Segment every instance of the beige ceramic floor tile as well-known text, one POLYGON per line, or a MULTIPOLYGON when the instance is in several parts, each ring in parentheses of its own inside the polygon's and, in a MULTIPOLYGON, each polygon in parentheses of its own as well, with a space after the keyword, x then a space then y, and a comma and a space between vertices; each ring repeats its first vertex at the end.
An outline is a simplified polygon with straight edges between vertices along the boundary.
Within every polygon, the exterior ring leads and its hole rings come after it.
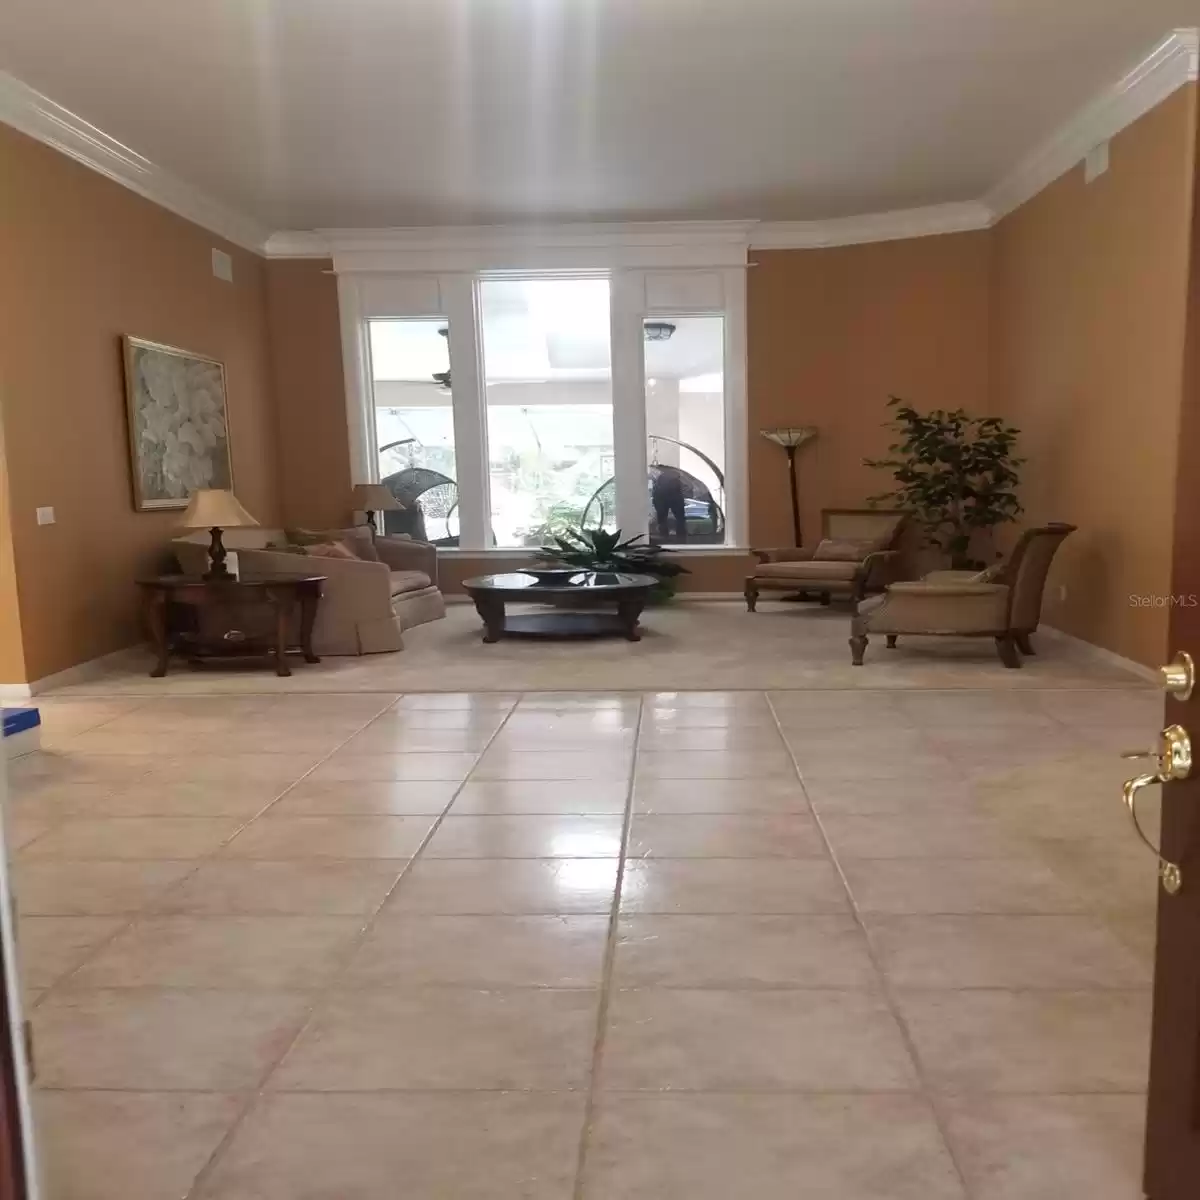
POLYGON ((543 751, 508 750, 494 747, 483 755, 472 775, 472 780, 513 780, 622 781, 628 778, 631 768, 632 750, 624 747, 609 752, 585 751, 576 752, 551 750, 543 751))
POLYGON ((202 863, 191 878, 159 896, 152 906, 158 912, 200 915, 320 915, 367 916, 376 910, 395 884, 405 863, 394 859, 362 860, 349 861, 245 861, 223 860, 202 863))
POLYGON ((823 817, 827 814, 887 815, 932 814, 955 816, 971 815, 976 812, 977 802, 970 787, 961 779, 950 781, 921 778, 887 779, 855 779, 824 777, 819 779, 805 778, 804 789, 816 811, 823 817))
POLYGON ((617 815, 624 813, 629 787, 625 781, 501 780, 467 782, 458 794, 450 811, 453 816, 474 815, 536 815, 540 814, 617 815))
POLYGON ((604 1091, 660 1090, 748 1092, 801 1091, 887 1091, 914 1089, 917 1079, 896 1022, 881 998, 868 991, 805 990, 697 990, 654 988, 615 992, 610 1003, 600 1079, 604 1091))
POLYGON ((325 757, 325 752, 292 752, 283 753, 234 753, 215 755, 204 753, 183 757, 156 757, 151 777, 170 781, 183 780, 195 782, 214 781, 230 781, 239 782, 249 780, 290 783, 302 777, 325 757))
POLYGON ((59 815, 69 817, 210 817, 231 816, 248 820, 262 811, 288 786, 286 782, 265 780, 167 780, 151 775, 144 779, 105 789, 105 793, 81 794, 78 789, 66 789, 53 798, 53 806, 59 815))
POLYGON ((642 715, 642 728, 665 732, 676 730, 692 730, 757 727, 775 734, 777 730, 775 717, 765 705, 753 705, 746 707, 683 706, 664 704, 644 708, 642 715))
POLYGON ((79 966, 93 950, 118 930, 124 922, 124 917, 78 916, 23 916, 19 922, 17 939, 19 968, 22 982, 32 988, 47 988, 79 966))
POLYGON ((1114 991, 906 991, 899 993, 899 1004, 928 1081, 935 1089, 1015 1093, 1140 1092, 1146 1086, 1150 1020, 1149 993, 1114 991))
POLYGON ((402 986, 451 985, 478 988, 528 987, 599 988, 609 925, 608 916, 435 916, 390 912, 380 916, 339 980, 339 986, 398 987, 402 986))
POLYGON ((785 749, 780 745, 772 749, 744 750, 681 750, 677 751, 639 750, 635 773, 638 780, 657 778, 666 779, 795 779, 795 767, 785 749))
POLYGON ((962 914, 980 913, 1041 914, 1068 914, 1086 912, 1085 901, 1046 867, 1028 858, 998 859, 959 859, 848 859, 842 864, 855 905, 863 913, 962 914))
POLYGON ((809 812, 809 806, 803 789, 796 779, 740 780, 709 779, 699 780, 638 779, 633 788, 633 812, 638 813, 652 813, 661 815, 718 813, 737 814, 809 812))
POLYGON ((1125 988, 1150 986, 1152 979, 1143 962, 1106 928, 1091 917, 1060 915, 896 915, 867 917, 866 928, 882 970, 900 988, 1125 988))
POLYGON ((939 1103, 953 1148, 975 1200, 1057 1200, 1076 1196, 1090 1200, 1127 1200, 1140 1195, 1145 1111, 1145 1098, 1136 1095, 1014 1096, 959 1095, 942 1097, 939 1103))
POLYGON ((222 851, 228 858, 278 860, 295 859, 406 859, 415 854, 435 820, 430 816, 365 816, 343 817, 321 816, 291 817, 266 815, 247 828, 222 851))
POLYGON ((609 728, 586 725, 561 719, 546 728, 517 722, 517 718, 510 718, 491 743, 490 751, 498 757, 519 753, 570 753, 582 755, 593 754, 600 751, 620 755, 631 754, 635 739, 635 726, 620 725, 609 728))
POLYGON ((353 737, 345 746, 346 752, 356 754, 393 754, 419 752, 454 753, 480 753, 494 735, 496 726, 492 723, 447 729, 433 729, 409 726, 398 722, 390 721, 370 726, 353 737))
POLYGON ((296 1200, 300 1197, 377 1200, 395 1195, 400 1180, 404 1195, 452 1200, 570 1200, 584 1115, 582 1094, 474 1093, 377 1093, 368 1095, 272 1095, 265 1097, 241 1128, 201 1194, 205 1200, 296 1200))
POLYGON ((10 854, 26 850, 38 840, 51 833, 56 827, 56 822, 50 819, 16 813, 10 813, 4 817, 4 833, 6 848, 10 854))
POLYGON ((905 816, 822 813, 821 822, 834 854, 841 862, 856 859, 1012 858, 1022 853, 1021 841, 997 822, 978 816, 947 816, 922 813, 905 816))
POLYGON ((55 990, 45 996, 33 1014, 39 1085, 48 1088, 143 1090, 237 1090, 255 1087, 293 1039, 304 1018, 308 1001, 302 994, 278 992, 131 990, 55 990))
POLYGON ((397 712, 407 712, 411 710, 455 711, 506 712, 512 708, 519 698, 519 693, 486 692, 478 693, 415 693, 402 696, 396 700, 390 711, 397 712))
POLYGON ((733 709, 762 708, 766 702, 764 693, 754 690, 718 690, 712 691, 684 690, 680 691, 662 691, 646 693, 642 700, 645 708, 672 707, 733 709))
POLYGON ((648 724, 643 727, 639 740, 639 751, 643 753, 650 751, 674 753, 687 752, 750 752, 761 751, 770 755, 778 752, 783 747, 778 730, 768 725, 725 725, 701 728, 648 724))
POLYGON ((898 1095, 823 1096, 688 1095, 600 1095, 585 1167, 584 1200, 662 1200, 681 1196, 693 1200, 725 1200, 736 1195, 766 1200, 826 1197, 835 1200, 963 1200, 964 1194, 931 1112, 921 1098, 898 1095))
POLYGON ((476 762, 477 756, 474 752, 415 753, 391 754, 340 751, 314 770, 310 778, 315 783, 366 781, 449 781, 460 782, 465 779, 476 762))
POLYGON ((329 916, 160 916, 141 918, 85 964, 72 978, 72 986, 102 988, 168 987, 183 988, 225 987, 239 989, 295 989, 319 986, 331 980, 364 924, 362 918, 329 916))
POLYGON ((306 780, 297 784, 272 806, 271 816, 346 815, 440 815, 448 806, 462 785, 452 781, 363 781, 332 783, 311 782, 306 780))
POLYGON ((321 1091, 486 1089, 509 1090, 574 1090, 585 1086, 591 1062, 598 998, 596 992, 542 990, 476 991, 457 988, 426 988, 401 991, 345 991, 331 995, 273 1078, 270 1086, 280 1090, 321 1091))
POLYGON ((819 987, 845 988, 874 986, 877 977, 862 930, 849 916, 714 916, 672 915, 623 917, 619 923, 613 986, 624 988, 660 986, 721 988, 784 987, 802 988, 819 987))
POLYGON ((386 909, 406 913, 475 914, 609 914, 613 904, 618 870, 617 858, 553 859, 428 859, 423 857, 414 862, 389 901, 386 909))
POLYGON ((21 916, 46 915, 104 915, 131 914, 147 910, 166 890, 197 868, 194 861, 176 862, 28 861, 16 863, 13 875, 13 889, 21 916))
POLYGON ((240 1095, 160 1092, 42 1091, 36 1099, 37 1132, 47 1200, 160 1200, 187 1195, 198 1173, 234 1123, 245 1101, 240 1095))
POLYGON ((847 912, 849 905, 837 872, 829 861, 816 859, 762 860, 705 859, 685 860, 658 859, 628 862, 624 873, 621 894, 621 908, 624 913, 763 914, 825 914, 847 912))
POLYGON ((493 709, 451 708, 410 708, 385 712, 372 722, 372 728, 402 730, 457 731, 486 731, 490 736, 506 721, 506 711, 493 709))
POLYGON ((803 813, 780 814, 634 815, 630 830, 628 852, 631 858, 826 858, 827 850, 814 819, 803 813))
POLYGON ((196 859, 213 852, 236 833, 243 823, 239 818, 139 817, 135 818, 90 819, 73 820, 58 826, 25 848, 23 854, 28 859, 85 860, 196 859))
POLYGON ((592 712, 632 712, 635 716, 641 708, 641 697, 637 693, 604 691, 534 691, 521 694, 516 710, 517 714, 540 710, 567 713, 592 712))
POLYGON ((618 855, 621 849, 622 821, 621 817, 570 816, 450 816, 443 820, 424 852, 428 858, 606 858, 618 855))

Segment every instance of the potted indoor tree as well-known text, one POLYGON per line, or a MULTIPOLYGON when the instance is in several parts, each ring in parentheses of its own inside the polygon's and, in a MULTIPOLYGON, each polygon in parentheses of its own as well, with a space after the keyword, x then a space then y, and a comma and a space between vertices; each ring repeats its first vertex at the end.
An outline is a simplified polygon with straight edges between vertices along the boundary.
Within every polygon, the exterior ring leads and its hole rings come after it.
POLYGON ((863 460, 867 466, 891 472, 896 487, 869 499, 872 504, 887 501, 909 512, 923 529, 926 544, 940 549, 955 570, 985 565, 972 552, 978 535, 991 532, 997 525, 1015 520, 1022 510, 1016 492, 1022 459, 1014 455, 1019 431, 996 417, 976 417, 961 409, 920 412, 895 395, 887 401, 894 414, 888 423, 897 439, 889 447, 889 458, 863 460))

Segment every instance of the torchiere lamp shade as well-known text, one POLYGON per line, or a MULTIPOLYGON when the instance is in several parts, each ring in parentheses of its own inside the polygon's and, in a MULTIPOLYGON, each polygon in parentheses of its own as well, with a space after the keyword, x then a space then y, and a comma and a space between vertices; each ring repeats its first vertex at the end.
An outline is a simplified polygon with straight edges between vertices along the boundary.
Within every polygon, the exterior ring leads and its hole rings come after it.
POLYGON ((766 429, 760 431, 761 436, 783 447, 799 447, 817 436, 817 428, 812 426, 802 427, 782 427, 766 429))
POLYGON ((817 436, 818 430, 813 425, 800 427, 777 427, 760 430, 760 435, 783 448, 787 456, 794 543, 797 547, 803 545, 800 521, 799 495, 796 468, 796 457, 798 449, 817 436))
POLYGON ((180 524, 188 528, 209 528, 212 534, 209 550, 210 568, 204 575, 204 579, 215 581, 229 580, 234 578, 225 565, 226 553, 222 540, 222 528, 259 526, 258 522, 242 505, 228 489, 200 489, 193 493, 180 524))

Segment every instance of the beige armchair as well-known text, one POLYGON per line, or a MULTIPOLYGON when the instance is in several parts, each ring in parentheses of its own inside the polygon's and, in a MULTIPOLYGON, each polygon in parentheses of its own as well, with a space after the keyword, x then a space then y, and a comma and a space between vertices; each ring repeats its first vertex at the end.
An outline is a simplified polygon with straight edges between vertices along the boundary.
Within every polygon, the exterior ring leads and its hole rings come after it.
POLYGON ((884 634, 889 648, 894 648, 900 635, 925 635, 994 638, 1000 658, 1007 668, 1021 667, 1020 653, 1035 654, 1030 638, 1039 625, 1044 587, 1050 564, 1060 544, 1077 527, 1063 522, 1027 529, 1004 565, 981 572, 939 571, 925 576, 922 580, 889 584, 884 594, 861 602, 852 621, 850 643, 854 665, 861 666, 871 633, 884 634))
POLYGON ((907 513, 891 510, 857 509, 824 509, 822 513, 821 542, 809 547, 751 550, 759 564, 745 582, 744 592, 748 610, 754 613, 761 590, 772 590, 815 594, 822 604, 829 604, 832 595, 848 596, 856 602, 868 593, 880 591, 895 576, 898 557, 896 547, 907 520, 907 513))
MULTIPOLYGON (((322 575, 326 580, 314 630, 314 648, 319 655, 357 655, 402 650, 404 629, 445 616, 444 598, 437 586, 437 550, 430 544, 404 538, 380 536, 372 541, 364 527, 322 533, 332 541, 342 541, 366 557, 373 551, 378 559, 319 557, 287 551, 284 531, 255 527, 226 530, 224 541, 228 550, 236 553, 239 576, 250 579, 290 578, 300 575, 322 575)), ((172 548, 185 574, 200 574, 206 569, 208 533, 204 531, 173 540, 172 548)))

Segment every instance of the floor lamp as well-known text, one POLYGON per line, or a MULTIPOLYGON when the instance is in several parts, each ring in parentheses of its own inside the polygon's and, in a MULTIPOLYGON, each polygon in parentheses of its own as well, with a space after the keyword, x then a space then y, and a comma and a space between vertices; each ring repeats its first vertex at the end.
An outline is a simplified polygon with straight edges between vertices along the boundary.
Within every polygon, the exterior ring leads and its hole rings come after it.
POLYGON ((803 427, 781 427, 760 430, 760 435, 785 449, 788 460, 790 491, 794 539, 794 544, 798 547, 802 545, 802 538, 796 465, 796 453, 799 448, 816 437, 817 429, 811 425, 803 427))

